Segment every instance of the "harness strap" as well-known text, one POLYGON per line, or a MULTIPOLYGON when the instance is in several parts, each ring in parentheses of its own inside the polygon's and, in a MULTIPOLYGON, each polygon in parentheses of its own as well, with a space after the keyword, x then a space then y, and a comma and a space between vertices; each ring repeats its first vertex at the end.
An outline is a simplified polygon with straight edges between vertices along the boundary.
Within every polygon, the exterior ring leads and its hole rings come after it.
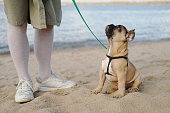
POLYGON ((105 74, 111 75, 111 76, 113 75, 109 73, 109 66, 112 60, 114 59, 118 59, 123 58, 127 60, 127 68, 128 66, 128 57, 123 56, 113 57, 110 56, 106 54, 106 55, 109 59, 109 60, 107 68, 107 72, 105 74))

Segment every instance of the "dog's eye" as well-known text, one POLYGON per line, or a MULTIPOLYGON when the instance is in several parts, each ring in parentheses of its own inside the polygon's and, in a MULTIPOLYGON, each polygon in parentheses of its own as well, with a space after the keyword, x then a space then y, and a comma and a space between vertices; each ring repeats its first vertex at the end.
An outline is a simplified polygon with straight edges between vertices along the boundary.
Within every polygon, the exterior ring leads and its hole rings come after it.
POLYGON ((117 28, 120 33, 121 31, 121 26, 119 25, 118 24, 117 28))

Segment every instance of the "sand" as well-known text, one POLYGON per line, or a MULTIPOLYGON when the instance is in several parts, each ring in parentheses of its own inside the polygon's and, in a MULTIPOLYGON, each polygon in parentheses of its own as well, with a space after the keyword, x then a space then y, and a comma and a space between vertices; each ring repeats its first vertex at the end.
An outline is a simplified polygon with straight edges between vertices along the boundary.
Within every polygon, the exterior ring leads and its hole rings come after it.
MULTIPOLYGON (((123 98, 118 99, 112 98, 112 94, 105 94, 106 89, 108 85, 110 85, 108 81, 106 81, 105 86, 103 90, 100 94, 96 95, 90 93, 91 90, 97 86, 98 80, 98 74, 101 63, 101 59, 105 54, 106 50, 102 47, 80 48, 75 49, 71 50, 58 50, 53 52, 52 59, 52 66, 53 72, 59 75, 63 78, 68 80, 72 80, 78 83, 76 87, 69 89, 53 91, 54 92, 35 92, 34 94, 36 98, 32 101, 27 103, 19 104, 14 101, 15 90, 18 80, 15 68, 10 55, 0 55, 0 113, 170 113, 170 41, 164 41, 160 42, 134 43, 129 45, 129 57, 140 73, 143 79, 143 84, 140 88, 139 92, 130 93, 126 94, 123 98)), ((33 52, 31 52, 29 62, 29 71, 34 83, 35 83, 35 78, 37 75, 37 63, 33 52)))

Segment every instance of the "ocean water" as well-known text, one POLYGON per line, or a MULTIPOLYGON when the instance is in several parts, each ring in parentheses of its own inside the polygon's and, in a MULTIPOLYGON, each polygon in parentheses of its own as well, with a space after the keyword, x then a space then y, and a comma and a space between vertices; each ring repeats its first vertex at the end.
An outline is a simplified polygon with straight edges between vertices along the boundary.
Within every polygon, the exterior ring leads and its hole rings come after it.
MULTIPOLYGON (((105 26, 109 24, 113 24, 117 25, 120 24, 126 26, 127 29, 135 29, 136 33, 135 39, 134 42, 151 41, 169 40, 170 38, 170 5, 79 5, 80 10, 85 19, 92 30, 97 37, 105 44, 107 44, 107 38, 106 38, 104 30, 105 30, 105 26)), ((83 46, 88 46, 99 45, 99 44, 87 28, 81 19, 73 5, 63 5, 62 8, 63 13, 62 20, 60 27, 55 27, 54 48, 55 49, 71 48, 83 46)), ((4 11, 4 6, 0 4, 0 53, 8 52, 7 33, 7 22, 6 17, 4 11)), ((28 25, 28 31, 27 33, 30 45, 30 47, 33 47, 34 39, 34 30, 31 25, 28 25)))

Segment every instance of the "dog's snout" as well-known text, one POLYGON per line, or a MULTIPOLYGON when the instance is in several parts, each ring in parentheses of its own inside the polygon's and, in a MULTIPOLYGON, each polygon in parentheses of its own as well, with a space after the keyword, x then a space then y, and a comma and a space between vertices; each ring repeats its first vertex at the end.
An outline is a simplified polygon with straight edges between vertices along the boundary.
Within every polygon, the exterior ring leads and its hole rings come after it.
POLYGON ((116 28, 117 27, 113 24, 109 24, 111 25, 107 25, 105 30, 106 34, 107 37, 109 38, 115 33, 113 32, 116 28))

